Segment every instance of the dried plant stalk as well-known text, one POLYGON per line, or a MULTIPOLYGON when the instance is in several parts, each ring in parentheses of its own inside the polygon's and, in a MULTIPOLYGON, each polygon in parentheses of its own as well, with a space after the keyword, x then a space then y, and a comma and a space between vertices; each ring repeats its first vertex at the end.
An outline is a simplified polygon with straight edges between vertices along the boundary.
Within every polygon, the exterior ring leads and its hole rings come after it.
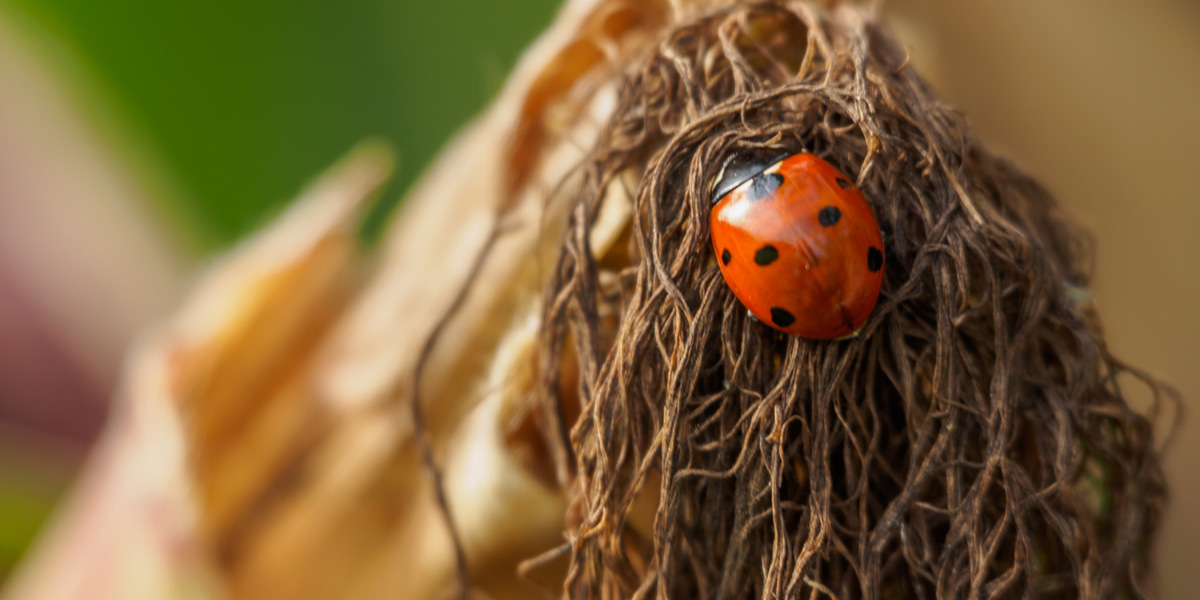
MULTIPOLYGON (((1165 494, 1149 421, 1127 406, 1117 378, 1135 372, 1108 355, 1094 313, 1071 295, 1088 284, 1089 246, 1043 188, 976 140, 960 116, 941 105, 870 10, 808 2, 573 1, 525 59, 489 113, 451 146, 412 193, 375 261, 363 255, 352 238, 359 209, 387 168, 370 150, 331 174, 294 212, 216 267, 180 315, 146 340, 130 370, 124 411, 94 472, 104 481, 154 460, 158 477, 81 497, 78 512, 120 497, 139 510, 168 507, 169 528, 146 511, 132 517, 151 544, 156 580, 180 583, 150 588, 96 574, 87 583, 88 597, 165 598, 182 586, 205 598, 429 598, 476 589, 495 597, 528 597, 538 587, 571 597, 1085 597, 1148 596, 1145 553, 1165 494), (834 344, 787 338, 752 320, 723 283, 709 250, 706 190, 727 153, 769 144, 807 147, 858 179, 884 230, 888 255, 883 297, 860 337, 834 344), (154 435, 135 436, 130 425, 148 423, 154 435)), ((36 575, 95 564, 86 548, 103 534, 67 522, 21 589, 74 597, 36 575)), ((116 563, 137 564, 116 538, 104 546, 116 563)))

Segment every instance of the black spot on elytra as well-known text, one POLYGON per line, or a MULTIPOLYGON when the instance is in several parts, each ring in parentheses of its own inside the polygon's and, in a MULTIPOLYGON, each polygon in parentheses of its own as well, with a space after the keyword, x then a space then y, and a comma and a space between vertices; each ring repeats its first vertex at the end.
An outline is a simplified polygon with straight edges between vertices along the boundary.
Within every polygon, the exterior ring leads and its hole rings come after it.
POLYGON ((772 323, 780 327, 787 327, 793 324, 796 321, 794 315, 785 309, 778 307, 772 307, 770 310, 772 323))
POLYGON ((769 174, 760 174, 753 179, 750 187, 747 192, 747 198, 752 201, 759 201, 771 197, 784 181, 783 176, 778 173, 773 173, 769 174))
POLYGON ((731 260, 731 255, 728 249, 724 249, 721 255, 722 265, 728 265, 731 260))
POLYGON ((829 227, 837 223, 840 219, 842 215, 841 210, 834 206, 827 206, 818 211, 818 219, 820 224, 824 227, 829 227))
POLYGON ((881 250, 873 246, 871 246, 868 251, 867 256, 867 261, 868 269, 872 272, 876 272, 880 270, 883 264, 883 254, 881 250))
POLYGON ((850 189, 853 184, 846 179, 841 177, 836 178, 836 182, 841 188, 846 189, 850 189))
POLYGON ((777 249, 771 245, 765 245, 756 252, 755 257, 755 263, 761 266, 766 266, 777 260, 779 255, 777 249))

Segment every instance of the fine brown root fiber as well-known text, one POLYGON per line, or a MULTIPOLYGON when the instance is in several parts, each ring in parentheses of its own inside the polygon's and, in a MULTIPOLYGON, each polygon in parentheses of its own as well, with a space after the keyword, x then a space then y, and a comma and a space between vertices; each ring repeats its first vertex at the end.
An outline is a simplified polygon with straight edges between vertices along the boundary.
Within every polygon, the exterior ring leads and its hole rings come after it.
POLYGON ((613 114, 584 164, 562 251, 548 274, 540 357, 543 436, 570 477, 566 595, 581 598, 1093 598, 1148 597, 1148 548, 1164 502, 1164 484, 1149 420, 1129 407, 1117 378, 1130 373, 1159 395, 1159 385, 1111 358, 1092 310, 1069 293, 1089 285, 1089 240, 1066 219, 1047 190, 975 139, 963 116, 945 106, 908 65, 906 53, 871 12, 845 7, 827 11, 795 2, 729 6, 678 21, 623 71, 613 114), (858 337, 821 343, 785 336, 755 321, 727 288, 711 255, 707 190, 726 156, 769 145, 811 150, 857 181, 878 217, 886 242, 885 282, 878 306, 858 337), (630 169, 643 174, 635 191, 627 265, 596 259, 587 236, 610 188, 630 169), (558 380, 564 368, 578 378, 579 419, 567 423, 559 403, 574 403, 558 380))

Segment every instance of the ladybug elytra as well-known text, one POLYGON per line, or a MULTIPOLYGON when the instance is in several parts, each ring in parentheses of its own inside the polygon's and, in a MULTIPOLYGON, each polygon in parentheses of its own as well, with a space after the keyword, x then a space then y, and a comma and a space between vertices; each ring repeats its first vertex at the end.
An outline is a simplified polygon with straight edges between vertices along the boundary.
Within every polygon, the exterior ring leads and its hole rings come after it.
POLYGON ((853 183, 829 163, 808 152, 744 161, 726 168, 714 186, 710 225, 714 251, 722 274, 737 298, 761 321, 781 331, 804 338, 828 340, 853 336, 869 317, 877 301, 883 278, 884 257, 881 230, 865 198, 853 183))

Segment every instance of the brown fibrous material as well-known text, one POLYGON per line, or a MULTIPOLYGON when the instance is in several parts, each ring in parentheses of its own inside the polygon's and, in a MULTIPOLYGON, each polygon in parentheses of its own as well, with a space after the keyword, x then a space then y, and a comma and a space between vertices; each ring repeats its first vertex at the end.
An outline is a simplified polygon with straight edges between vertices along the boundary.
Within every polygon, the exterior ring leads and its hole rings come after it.
POLYGON ((870 10, 783 3, 738 5, 678 18, 624 70, 615 109, 583 164, 561 254, 548 275, 540 348, 541 430, 565 472, 571 501, 563 552, 570 556, 564 591, 571 597, 695 597, 965 598, 1150 596, 1147 551, 1166 495, 1150 419, 1130 408, 1121 384, 1146 384, 1157 401, 1163 387, 1109 355, 1092 308, 1075 293, 1089 285, 1090 244, 1042 186, 976 139, 963 116, 944 105, 908 64, 907 56, 870 10), (858 181, 886 237, 886 275, 878 306, 858 337, 837 343, 789 338, 755 321, 729 290, 711 257, 707 189, 727 155, 769 146, 810 149, 858 181), (644 174, 634 191, 628 265, 596 260, 587 235, 608 194, 631 168, 644 174), (557 374, 567 368, 578 379, 577 400, 563 393, 557 374), (569 423, 557 406, 578 401, 581 415, 569 423), (605 323, 608 314, 620 315, 614 331, 605 323))
POLYGON ((376 253, 364 252, 355 233, 365 204, 391 169, 385 152, 366 147, 324 176, 281 219, 213 265, 178 311, 136 345, 101 448, 63 518, 7 590, 15 598, 445 598, 447 592, 527 599, 537 590, 579 598, 1116 598, 1152 596, 1149 547, 1165 500, 1155 424, 1174 394, 1111 356, 1088 299, 1090 244, 1040 185, 975 139, 962 116, 942 105, 871 10, 787 1, 752 4, 723 0, 573 0, 525 57, 487 114, 454 142, 412 191, 376 253), (856 338, 831 343, 791 339, 751 319, 720 278, 709 242, 707 189, 727 156, 764 147, 812 150, 859 182, 885 233, 885 283, 876 311, 856 338), (1148 395, 1155 401, 1140 414, 1129 402, 1148 395))

